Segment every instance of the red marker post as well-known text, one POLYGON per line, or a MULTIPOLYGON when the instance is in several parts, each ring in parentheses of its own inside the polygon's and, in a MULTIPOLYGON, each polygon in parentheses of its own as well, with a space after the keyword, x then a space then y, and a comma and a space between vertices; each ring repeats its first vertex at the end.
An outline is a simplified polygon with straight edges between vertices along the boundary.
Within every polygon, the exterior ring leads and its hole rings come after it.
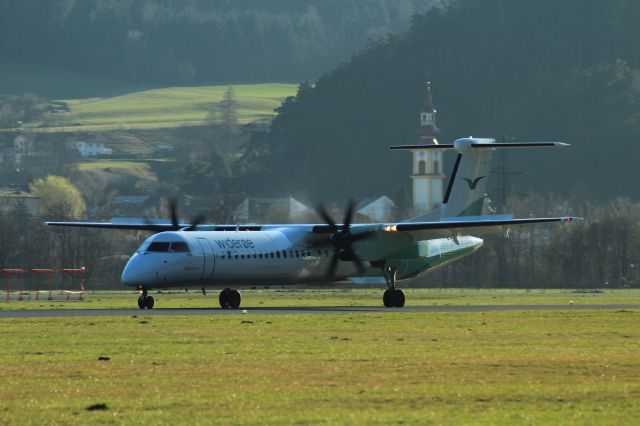
POLYGON ((10 300, 10 291, 12 282, 14 278, 18 278, 19 290, 19 300, 23 300, 22 299, 24 293, 25 275, 27 271, 23 269, 2 269, 1 271, 3 275, 7 276, 7 279, 5 280, 6 296, 6 301, 10 300))
POLYGON ((53 294, 53 283, 54 273, 57 272, 55 269, 45 268, 37 268, 35 269, 31 269, 31 273, 36 274, 35 283, 36 287, 35 292, 35 300, 39 300, 39 294, 42 292, 48 292, 48 301, 53 299, 52 292, 53 294), (40 290, 42 284, 46 275, 48 290, 40 290))

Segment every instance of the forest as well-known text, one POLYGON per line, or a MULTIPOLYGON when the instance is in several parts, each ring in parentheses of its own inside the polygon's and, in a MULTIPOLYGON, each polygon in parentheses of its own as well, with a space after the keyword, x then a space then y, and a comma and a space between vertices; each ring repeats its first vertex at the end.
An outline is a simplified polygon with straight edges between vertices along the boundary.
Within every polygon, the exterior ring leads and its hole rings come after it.
POLYGON ((436 9, 414 17, 411 28, 406 32, 377 39, 344 63, 315 81, 300 84, 298 95, 284 102, 267 135, 255 135, 254 149, 265 152, 265 187, 276 187, 292 193, 304 192, 319 200, 345 201, 352 194, 362 197, 383 193, 394 196, 401 181, 409 185, 410 156, 388 152, 388 145, 415 143, 419 108, 424 98, 426 81, 430 79, 443 143, 465 136, 507 138, 518 141, 547 140, 567 142, 572 146, 560 152, 517 152, 510 157, 511 167, 521 173, 513 179, 519 191, 527 193, 555 193, 580 201, 609 199, 619 196, 636 197, 640 171, 636 164, 640 151, 636 141, 640 133, 640 28, 631 21, 640 14, 640 3, 632 1, 601 1, 585 2, 578 0, 519 2, 504 0, 460 0, 447 9, 436 9))
POLYGON ((229 82, 299 81, 314 78, 348 57, 364 45, 367 39, 406 29, 413 15, 439 5, 445 0, 270 0, 46 0, 0 0, 0 60, 58 67, 126 81, 139 85, 190 84, 229 82))

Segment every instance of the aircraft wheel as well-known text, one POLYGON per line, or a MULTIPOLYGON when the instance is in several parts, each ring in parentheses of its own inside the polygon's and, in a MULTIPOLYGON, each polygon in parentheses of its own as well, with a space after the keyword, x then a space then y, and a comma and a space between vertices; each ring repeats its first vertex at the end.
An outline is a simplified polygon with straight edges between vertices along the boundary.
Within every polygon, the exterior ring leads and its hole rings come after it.
POLYGON ((384 292, 383 297, 383 302, 385 307, 389 308, 394 306, 393 302, 392 293, 393 295, 392 290, 388 289, 384 292))
POLYGON ((141 309, 152 309, 154 306, 154 298, 150 296, 144 296, 144 295, 139 297, 138 302, 138 307, 141 309))
POLYGON ((219 297, 219 301, 221 308, 226 309, 230 308, 231 307, 230 302, 230 289, 223 289, 220 294, 219 297))
POLYGON ((241 297, 240 292, 234 289, 229 290, 229 304, 231 308, 235 309, 239 308, 241 301, 241 297))
POLYGON ((393 306, 400 308, 405 306, 405 296, 402 290, 397 289, 393 291, 393 298, 392 296, 393 302, 393 306))

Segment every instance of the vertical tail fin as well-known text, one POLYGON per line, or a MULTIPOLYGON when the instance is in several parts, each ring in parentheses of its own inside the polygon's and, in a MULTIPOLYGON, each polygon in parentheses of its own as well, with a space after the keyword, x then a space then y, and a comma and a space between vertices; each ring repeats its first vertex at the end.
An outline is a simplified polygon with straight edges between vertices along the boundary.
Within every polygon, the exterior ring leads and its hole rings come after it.
POLYGON ((493 150, 485 148, 472 148, 472 144, 476 146, 481 145, 494 145, 494 139, 457 139, 454 143, 454 149, 458 152, 455 164, 444 197, 441 210, 441 219, 453 217, 478 216, 482 214, 486 193, 490 162, 493 150))
POLYGON ((567 144, 556 142, 496 143, 494 139, 478 138, 465 138, 456 140, 453 144, 431 145, 412 145, 394 146, 390 149, 452 149, 456 151, 457 155, 453 170, 446 189, 441 210, 407 220, 409 222, 422 221, 445 220, 456 217, 477 216, 482 215, 486 193, 490 162, 492 153, 497 148, 548 147, 568 146, 567 144))

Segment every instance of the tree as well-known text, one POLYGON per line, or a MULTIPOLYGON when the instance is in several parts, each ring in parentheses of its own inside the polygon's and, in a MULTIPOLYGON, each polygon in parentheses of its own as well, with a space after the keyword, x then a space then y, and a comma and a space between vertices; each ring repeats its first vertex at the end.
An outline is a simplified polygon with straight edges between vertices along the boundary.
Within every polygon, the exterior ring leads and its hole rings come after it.
POLYGON ((219 122, 218 123, 220 140, 227 146, 236 147, 238 142, 240 132, 239 131, 237 112, 237 103, 233 87, 229 86, 224 93, 223 100, 218 103, 217 108, 219 122))
POLYGON ((30 192, 34 195, 41 197, 40 213, 43 217, 60 218, 79 218, 83 216, 86 208, 85 203, 81 194, 77 188, 67 179, 60 176, 50 175, 45 178, 36 180, 30 185, 30 192))

